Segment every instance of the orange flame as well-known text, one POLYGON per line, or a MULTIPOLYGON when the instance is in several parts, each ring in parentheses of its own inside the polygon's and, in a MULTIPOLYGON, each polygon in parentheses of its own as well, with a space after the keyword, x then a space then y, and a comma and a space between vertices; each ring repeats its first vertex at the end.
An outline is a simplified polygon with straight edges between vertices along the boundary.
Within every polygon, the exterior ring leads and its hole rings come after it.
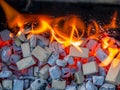
POLYGON ((118 27, 116 21, 117 23, 117 18, 118 14, 116 10, 115 12, 110 23, 110 24, 103 26, 103 28, 107 30, 108 29, 113 28, 117 28, 118 27))

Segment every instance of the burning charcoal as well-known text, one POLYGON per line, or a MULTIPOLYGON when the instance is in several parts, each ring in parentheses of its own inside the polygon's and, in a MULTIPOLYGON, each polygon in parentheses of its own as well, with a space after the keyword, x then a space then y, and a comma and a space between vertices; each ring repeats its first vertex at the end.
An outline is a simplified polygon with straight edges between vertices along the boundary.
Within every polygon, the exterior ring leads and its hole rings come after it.
POLYGON ((8 62, 9 59, 12 52, 11 51, 10 47, 6 46, 1 49, 2 51, 1 50, 1 55, 2 61, 7 62, 8 62))
POLYGON ((80 72, 76 72, 74 75, 75 80, 77 84, 79 84, 83 83, 84 79, 84 77, 82 73, 83 72, 78 71, 80 72))
POLYGON ((1 33, 0 31, 0 35, 3 41, 11 40, 10 39, 10 31, 8 30, 3 30, 1 33))
POLYGON ((67 61, 59 59, 57 61, 56 59, 56 64, 59 66, 65 67, 67 65, 67 61))
POLYGON ((12 56, 11 54, 10 61, 10 62, 15 63, 19 61, 21 57, 19 55, 15 54, 13 54, 12 56))
POLYGON ((83 84, 78 86, 78 90, 87 90, 86 87, 85 83, 83 83, 83 84))
POLYGON ((31 84, 30 89, 33 90, 45 90, 45 89, 47 82, 43 79, 37 79, 31 84))
POLYGON ((100 88, 99 90, 116 90, 115 87, 115 85, 106 83, 104 83, 100 88))
POLYGON ((65 59, 63 60, 66 60, 69 65, 73 65, 74 64, 74 60, 73 57, 67 56, 63 58, 65 59))
POLYGON ((15 38, 15 42, 14 40, 15 45, 20 46, 21 46, 22 43, 19 38, 15 38))
POLYGON ((65 89, 66 85, 66 81, 54 80, 52 80, 52 87, 58 89, 65 89))
POLYGON ((102 85, 104 81, 104 77, 102 76, 95 76, 91 77, 93 78, 93 84, 98 85, 102 85))
POLYGON ((93 61, 85 64, 83 64, 83 74, 85 75, 94 74, 92 73, 97 73, 98 72, 98 68, 96 63, 97 62, 93 61))
POLYGON ((70 69, 68 68, 62 68, 62 77, 64 77, 65 78, 70 76, 70 69))
POLYGON ((34 68, 34 76, 38 76, 39 68, 40 67, 36 66, 34 68))
POLYGON ((78 57, 87 58, 89 57, 89 49, 88 48, 84 48, 80 47, 81 50, 79 50, 73 46, 70 47, 70 51, 69 55, 74 57, 78 57))
POLYGON ((46 62, 49 56, 49 53, 45 50, 39 46, 38 46, 32 51, 32 55, 36 57, 39 61, 46 62))
POLYGON ((96 51, 96 57, 102 62, 107 56, 107 55, 103 50, 102 48, 98 48, 96 51))
POLYGON ((30 48, 29 43, 24 43, 21 45, 23 56, 23 57, 27 57, 31 55, 30 50, 30 48))
POLYGON ((3 89, 6 90, 12 90, 12 80, 4 80, 2 81, 3 89))
POLYGON ((35 77, 33 76, 20 76, 19 79, 26 79, 35 80, 35 77))
POLYGON ((86 84, 86 90, 98 90, 96 86, 90 81, 89 80, 86 84))
POLYGON ((25 35, 24 34, 20 34, 18 37, 23 43, 26 39, 25 35))
POLYGON ((61 71, 59 67, 58 66, 54 66, 50 68, 49 71, 50 75, 52 79, 59 79, 61 75, 61 71))
POLYGON ((24 89, 28 89, 29 87, 29 80, 24 80, 24 89))
POLYGON ((65 89, 66 90, 77 90, 76 87, 76 86, 71 85, 67 85, 65 89))
POLYGON ((30 39, 30 47, 35 47, 37 42, 37 39, 35 35, 32 35, 30 39))
POLYGON ((50 45, 49 44, 49 39, 48 39, 44 37, 39 35, 38 37, 37 35, 38 40, 42 41, 42 43, 46 46, 50 45))
POLYGON ((23 80, 19 80, 15 79, 14 82, 13 86, 13 90, 23 90, 24 84, 23 80))
POLYGON ((96 60, 94 56, 92 56, 88 58, 88 62, 91 62, 96 60))
POLYGON ((64 50, 63 45, 57 42, 53 42, 51 43, 50 43, 49 47, 51 50, 52 51, 55 53, 59 54, 64 52, 64 50))
POLYGON ((56 61, 59 57, 59 56, 60 55, 56 54, 53 53, 49 58, 47 63, 52 66, 55 65, 56 61))
POLYGON ((26 57, 28 58, 24 58, 16 63, 19 71, 20 70, 21 70, 29 67, 35 64, 35 62, 32 57, 26 57))
MULTIPOLYGON (((120 83, 120 59, 116 59, 118 58, 114 59, 110 67, 105 80, 108 82, 113 83, 119 85, 120 83)), ((119 53, 119 55, 120 55, 120 54, 119 53)))
POLYGON ((11 76, 12 74, 12 72, 10 71, 1 71, 0 74, 0 78, 7 78, 11 76))
POLYGON ((43 66, 39 72, 39 76, 44 79, 47 79, 49 75, 49 68, 51 68, 47 65, 44 66, 44 68, 43 66))

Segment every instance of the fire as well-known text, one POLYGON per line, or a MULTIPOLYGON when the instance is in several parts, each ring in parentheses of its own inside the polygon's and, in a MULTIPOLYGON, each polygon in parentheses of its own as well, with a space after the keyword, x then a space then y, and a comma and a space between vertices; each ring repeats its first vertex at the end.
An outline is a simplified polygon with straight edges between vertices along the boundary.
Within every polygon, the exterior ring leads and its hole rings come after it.
MULTIPOLYGON (((82 38, 86 32, 89 39, 90 38, 91 38, 99 40, 98 37, 101 32, 100 33, 101 29, 99 23, 97 21, 93 20, 92 21, 88 26, 89 27, 85 27, 88 25, 85 25, 85 24, 80 17, 73 15, 56 18, 52 18, 48 16, 34 15, 25 15, 21 14, 13 8, 7 4, 4 0, 0 0, 0 4, 3 9, 5 13, 7 18, 8 26, 13 29, 14 28, 19 27, 19 32, 18 30, 17 36, 19 36, 23 33, 29 33, 30 35, 35 34, 41 34, 45 32, 50 32, 50 40, 51 42, 55 40, 60 43, 67 47, 71 45, 75 46, 76 48, 82 52, 79 46, 81 45, 83 41, 82 41, 81 37, 82 38), (31 30, 30 30, 26 32, 23 28, 26 22, 29 23, 29 22, 32 23, 31 28, 32 26, 31 30), (33 23, 36 19, 37 20, 38 26, 36 27, 34 27, 33 23)), ((107 37, 102 39, 102 48, 104 49, 108 49, 109 53, 108 57, 102 62, 101 61, 100 66, 106 66, 110 64, 118 52, 119 51, 118 48, 113 48, 110 46, 114 45, 115 42, 114 39, 107 37)), ((102 26, 101 25, 102 29, 107 30, 111 28, 117 28, 118 26, 116 22, 117 20, 117 12, 115 12, 110 23, 110 24, 102 26)))

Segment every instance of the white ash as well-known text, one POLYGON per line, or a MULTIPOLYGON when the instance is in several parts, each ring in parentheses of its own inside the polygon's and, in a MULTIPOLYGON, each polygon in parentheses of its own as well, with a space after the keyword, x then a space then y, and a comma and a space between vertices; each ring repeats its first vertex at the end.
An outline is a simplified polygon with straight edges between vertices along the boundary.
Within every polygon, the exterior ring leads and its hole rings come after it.
POLYGON ((50 75, 52 79, 60 79, 62 73, 61 72, 60 68, 58 66, 54 66, 50 68, 49 71, 50 75))

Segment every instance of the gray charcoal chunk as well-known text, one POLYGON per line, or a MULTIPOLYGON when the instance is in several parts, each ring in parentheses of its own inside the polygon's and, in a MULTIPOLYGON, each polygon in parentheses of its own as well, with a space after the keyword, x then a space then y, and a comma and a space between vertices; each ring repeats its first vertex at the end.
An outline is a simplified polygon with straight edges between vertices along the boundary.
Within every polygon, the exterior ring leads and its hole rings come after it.
POLYGON ((49 71, 50 75, 52 79, 59 79, 61 75, 61 71, 59 67, 58 66, 54 66, 50 68, 49 71))
POLYGON ((92 77, 93 81, 93 84, 98 85, 102 85, 104 81, 104 77, 102 76, 94 76, 92 77))
POLYGON ((10 71, 1 71, 0 74, 0 78, 7 78, 11 76, 12 74, 12 72, 10 71))
POLYGON ((23 80, 19 80, 15 79, 14 82, 13 86, 13 90, 23 90, 24 84, 23 80))
POLYGON ((35 47, 37 42, 37 39, 35 35, 32 35, 30 39, 30 47, 35 47))
POLYGON ((83 84, 78 86, 77 90, 87 90, 86 87, 85 83, 83 83, 83 84))
POLYGON ((70 65, 74 64, 74 60, 73 57, 67 56, 63 58, 65 59, 63 60, 66 60, 69 65, 70 65))
POLYGON ((12 54, 10 57, 10 62, 14 63, 18 62, 21 58, 22 57, 16 54, 12 54))
POLYGON ((3 47, 1 51, 1 55, 2 61, 7 62, 8 62, 9 59, 12 52, 11 51, 10 47, 6 46, 4 47, 3 47))
POLYGON ((67 65, 67 61, 59 59, 57 61, 56 59, 56 63, 58 66, 65 67, 67 65))
POLYGON ((99 67, 99 74, 100 76, 104 76, 105 78, 106 74, 105 69, 101 67, 99 67))
POLYGON ((63 78, 68 77, 70 76, 70 68, 62 68, 62 77, 65 77, 63 78))
POLYGON ((4 31, 0 32, 0 35, 3 41, 5 41, 10 40, 10 36, 8 35, 10 35, 10 31, 8 30, 2 30, 4 31))
POLYGON ((46 81, 46 80, 39 78, 41 79, 37 79, 31 84, 30 89, 33 90, 45 90, 47 82, 46 81))
POLYGON ((59 55, 57 54, 52 54, 49 58, 47 63, 51 65, 51 66, 55 65, 56 61, 59 57, 59 55))
POLYGON ((107 83, 104 83, 100 88, 99 90, 116 90, 115 85, 107 83))
POLYGON ((86 84, 86 90, 98 90, 96 86, 90 81, 89 80, 86 84))
POLYGON ((77 90, 76 87, 76 86, 71 85, 67 85, 65 90, 77 90))
POLYGON ((25 79, 24 82, 24 89, 28 89, 29 87, 29 80, 25 79))

